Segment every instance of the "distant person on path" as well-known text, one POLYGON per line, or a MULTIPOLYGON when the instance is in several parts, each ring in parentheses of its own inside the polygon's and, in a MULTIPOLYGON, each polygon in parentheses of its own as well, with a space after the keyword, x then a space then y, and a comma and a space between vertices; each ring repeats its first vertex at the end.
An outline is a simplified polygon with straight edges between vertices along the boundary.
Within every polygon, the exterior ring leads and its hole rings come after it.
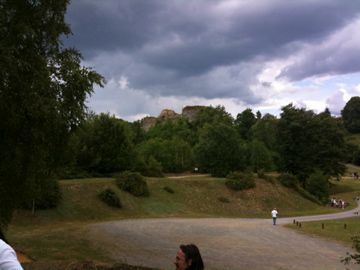
POLYGON ((7 243, 3 234, 1 230, 0 231, 0 270, 23 270, 23 269, 17 258, 16 253, 13 248, 9 245, 7 243))
POLYGON ((190 245, 180 245, 180 247, 176 255, 175 266, 176 266, 176 270, 203 270, 204 266, 202 258, 199 250, 197 246, 193 244, 188 244, 190 245))
POLYGON ((271 212, 272 217, 273 221, 273 225, 276 225, 276 221, 278 214, 278 212, 276 208, 274 208, 271 212))

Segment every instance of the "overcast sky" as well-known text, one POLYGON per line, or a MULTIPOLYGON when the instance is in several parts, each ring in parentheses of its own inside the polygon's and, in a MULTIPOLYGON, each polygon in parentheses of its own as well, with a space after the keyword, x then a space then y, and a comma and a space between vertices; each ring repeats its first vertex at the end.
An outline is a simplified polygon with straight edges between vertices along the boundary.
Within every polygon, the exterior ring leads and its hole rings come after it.
POLYGON ((351 96, 360 95, 360 0, 304 0, 298 1, 278 0, 95 0, 72 0, 65 18, 72 28, 73 35, 63 43, 67 46, 75 46, 83 54, 85 66, 92 67, 106 78, 107 83, 104 88, 96 88, 87 105, 97 113, 106 112, 130 121, 137 120, 148 115, 156 116, 165 108, 172 109, 179 113, 185 105, 222 105, 234 116, 247 108, 266 113, 279 114, 282 106, 290 103, 321 113, 327 106, 333 115, 338 114, 351 96))

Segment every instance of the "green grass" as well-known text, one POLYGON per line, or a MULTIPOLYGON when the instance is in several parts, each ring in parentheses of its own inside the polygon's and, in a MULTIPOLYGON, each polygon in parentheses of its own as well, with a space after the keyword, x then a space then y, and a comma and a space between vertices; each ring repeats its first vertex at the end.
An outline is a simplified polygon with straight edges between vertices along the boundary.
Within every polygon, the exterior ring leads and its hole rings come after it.
POLYGON ((298 232, 305 233, 310 235, 323 237, 329 239, 339 241, 346 244, 350 245, 352 241, 351 242, 351 237, 355 235, 360 235, 360 216, 355 218, 351 218, 335 220, 331 220, 311 222, 304 222, 300 228, 293 224, 285 225, 288 227, 298 231, 298 232), (324 229, 322 228, 322 224, 324 224, 324 229), (346 223, 346 229, 343 227, 346 223))
MULTIPOLYGON (((50 210, 36 211, 34 216, 28 211, 17 211, 8 232, 9 239, 17 249, 38 260, 81 260, 88 259, 112 262, 99 247, 94 247, 85 237, 87 233, 85 225, 93 223, 111 220, 134 218, 194 217, 269 217, 269 211, 274 207, 279 208, 282 217, 288 216, 309 215, 341 211, 341 210, 318 205, 305 199, 295 192, 280 185, 277 181, 273 184, 261 179, 256 179, 257 188, 241 191, 233 191, 225 188, 225 179, 207 177, 192 177, 172 179, 168 178, 146 178, 150 191, 150 197, 143 198, 135 197, 118 189, 115 184, 115 179, 109 178, 77 179, 60 181, 63 197, 61 204, 56 209, 50 210), (108 186, 118 193, 124 208, 120 209, 109 207, 98 199, 97 194, 108 186), (170 193, 163 189, 167 186, 175 192, 170 193), (219 201, 219 197, 227 199, 227 203, 219 201)), ((339 198, 350 200, 360 192, 360 181, 346 180, 333 183, 332 192, 339 198)))

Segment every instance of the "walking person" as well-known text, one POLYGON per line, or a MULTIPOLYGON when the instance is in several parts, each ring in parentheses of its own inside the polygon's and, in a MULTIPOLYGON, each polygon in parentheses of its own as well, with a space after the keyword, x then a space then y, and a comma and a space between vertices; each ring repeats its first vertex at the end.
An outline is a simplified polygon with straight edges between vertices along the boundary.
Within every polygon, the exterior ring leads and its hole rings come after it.
POLYGON ((273 221, 273 225, 276 225, 276 221, 278 214, 278 212, 276 208, 274 208, 271 212, 272 217, 273 221))
POLYGON ((203 270, 204 266, 202 258, 199 250, 197 246, 193 244, 188 244, 190 245, 180 245, 180 249, 178 251, 176 255, 176 259, 174 263, 176 267, 176 270, 203 270))

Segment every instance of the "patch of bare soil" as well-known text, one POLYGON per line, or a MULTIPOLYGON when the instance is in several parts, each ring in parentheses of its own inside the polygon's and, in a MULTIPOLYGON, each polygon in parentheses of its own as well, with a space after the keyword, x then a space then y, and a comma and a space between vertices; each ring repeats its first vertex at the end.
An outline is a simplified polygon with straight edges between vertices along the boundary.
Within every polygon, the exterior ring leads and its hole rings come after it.
POLYGON ((16 251, 16 253, 17 257, 21 264, 22 263, 29 263, 33 261, 33 259, 28 256, 20 251, 16 251))

